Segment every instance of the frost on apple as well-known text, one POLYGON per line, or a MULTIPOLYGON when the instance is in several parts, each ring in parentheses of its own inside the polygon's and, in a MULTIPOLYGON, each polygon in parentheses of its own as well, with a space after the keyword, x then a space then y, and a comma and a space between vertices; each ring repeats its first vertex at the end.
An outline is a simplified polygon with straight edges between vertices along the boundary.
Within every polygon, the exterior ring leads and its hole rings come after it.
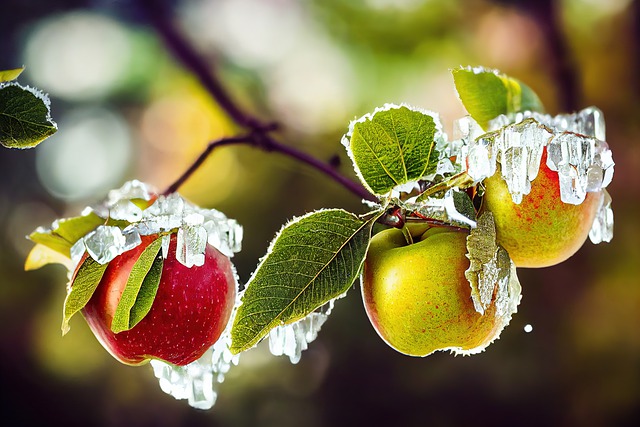
POLYGON ((582 135, 569 132, 563 132, 552 139, 548 146, 547 167, 559 173, 561 199, 564 203, 579 204, 585 199, 587 192, 597 192, 604 188, 611 182, 614 165, 611 153, 606 142, 582 135))
POLYGON ((231 326, 241 299, 239 292, 232 315, 227 327, 216 343, 197 360, 185 366, 178 366, 159 360, 151 360, 150 364, 156 377, 159 381, 160 388, 164 392, 179 400, 187 400, 190 406, 204 410, 212 408, 217 399, 219 385, 224 382, 225 376, 232 366, 238 364, 240 355, 233 355, 230 350, 231 340, 231 326))
MULTIPOLYGON (((72 249, 72 258, 77 265, 85 249, 98 263, 106 264, 117 256, 137 246, 140 242, 140 236, 165 233, 177 230, 177 260, 187 267, 200 266, 204 263, 205 248, 208 243, 230 258, 241 249, 242 229, 236 221, 213 209, 204 209, 193 205, 176 193, 165 196, 160 194, 153 202, 156 192, 144 183, 135 180, 126 183, 119 189, 110 191, 104 203, 85 209, 83 216, 92 212, 107 220, 120 220, 131 223, 123 229, 117 226, 100 226, 79 240, 72 249), (152 204, 144 210, 135 201, 144 201, 152 204)), ((163 253, 165 257, 168 249, 168 239, 164 239, 163 253)))
POLYGON ((302 352, 307 349, 309 344, 317 338, 318 333, 330 314, 333 308, 335 300, 341 298, 342 296, 328 302, 302 319, 291 324, 277 326, 269 332, 268 339, 270 352, 276 356, 280 356, 284 355, 289 357, 291 363, 296 364, 300 361, 302 352))
MULTIPOLYGON (((605 141, 606 135, 603 113, 595 107, 588 107, 574 114, 564 114, 553 116, 527 111, 508 116, 502 114, 489 123, 490 132, 483 134, 479 125, 470 116, 457 120, 454 127, 454 135, 462 144, 457 161, 475 181, 479 182, 495 173, 499 161, 501 168, 501 174, 509 189, 514 203, 520 203, 523 196, 529 193, 531 185, 539 170, 543 146, 547 149, 546 167, 558 173, 561 199, 564 203, 578 205, 583 202, 588 192, 604 191, 613 178, 614 164, 612 153, 605 141)), ((613 233, 613 214, 609 195, 605 194, 590 235, 593 242, 610 241, 613 233)))
MULTIPOLYGON (((614 164, 611 152, 606 142, 606 131, 604 117, 601 111, 595 107, 588 107, 574 114, 564 114, 553 116, 527 111, 518 113, 510 117, 503 115, 499 116, 490 122, 489 128, 498 132, 503 132, 529 120, 533 120, 541 126, 549 129, 553 133, 547 141, 541 141, 542 146, 547 146, 548 153, 547 160, 547 165, 550 169, 559 172, 561 198, 564 203, 580 204, 586 196, 586 192, 597 192, 606 187, 610 183, 613 176, 614 164)), ((536 170, 540 162, 532 158, 527 167, 536 170)), ((513 178, 510 173, 505 174, 503 169, 503 176, 508 184, 513 178)), ((521 199, 521 195, 515 195, 512 190, 513 201, 518 204, 521 199)), ((508 144, 502 147, 505 151, 512 146, 508 144)), ((527 136, 516 131, 521 139, 527 136)))

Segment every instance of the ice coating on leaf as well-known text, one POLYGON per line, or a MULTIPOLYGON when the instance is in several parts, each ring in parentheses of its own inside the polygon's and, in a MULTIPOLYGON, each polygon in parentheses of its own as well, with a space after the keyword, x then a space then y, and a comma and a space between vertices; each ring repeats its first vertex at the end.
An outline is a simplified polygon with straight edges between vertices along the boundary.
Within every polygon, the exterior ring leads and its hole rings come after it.
POLYGON ((476 311, 483 315, 490 315, 487 310, 493 305, 495 309, 496 320, 495 335, 481 346, 465 351, 453 348, 454 353, 465 354, 474 354, 482 351, 494 340, 498 338, 503 328, 508 325, 521 300, 521 287, 517 277, 515 264, 511 260, 506 250, 496 243, 495 224, 491 212, 485 212, 478 220, 476 228, 472 230, 467 239, 467 256, 470 261, 470 267, 465 273, 471 288, 471 297, 476 311))
POLYGON ((289 357, 291 363, 296 364, 300 361, 302 352, 307 349, 309 344, 316 339, 318 333, 330 314, 333 308, 335 300, 342 297, 342 296, 328 302, 299 321, 286 325, 280 325, 272 329, 269 333, 268 338, 270 351, 273 355, 278 356, 284 355, 289 357))
POLYGON ((151 360, 150 364, 163 392, 168 394, 179 400, 188 400, 189 405, 195 408, 204 410, 212 408, 217 399, 219 385, 224 382, 225 376, 232 366, 238 364, 240 355, 233 355, 230 350, 231 342, 231 326, 242 296, 238 294, 231 318, 225 330, 213 346, 206 351, 201 358, 185 366, 178 366, 159 360, 151 360))
POLYGON ((423 201, 418 203, 409 201, 402 204, 409 211, 416 212, 424 217, 445 222, 449 224, 466 228, 474 228, 477 222, 464 213, 459 210, 455 198, 455 194, 457 190, 452 188, 448 190, 443 197, 430 197, 423 201))
POLYGON ((48 94, 42 91, 37 88, 26 85, 22 85, 14 80, 9 82, 0 82, 0 89, 4 87, 15 86, 19 88, 27 91, 34 95, 37 98, 42 101, 46 108, 47 112, 46 119, 55 129, 59 129, 57 123, 52 119, 51 114, 51 101, 48 94))
POLYGON ((603 190, 600 204, 589 234, 589 237, 593 244, 597 244, 603 242, 610 242, 613 237, 613 232, 614 220, 611 205, 612 200, 609 194, 606 190, 603 190))
MULTIPOLYGON (((229 258, 240 251, 243 234, 242 228, 236 221, 213 209, 204 209, 191 204, 176 193, 165 196, 160 194, 150 206, 143 210, 131 200, 153 200, 157 192, 141 182, 136 180, 125 183, 120 189, 110 191, 104 203, 84 210, 87 214, 93 212, 107 220, 123 220, 130 224, 122 231, 117 227, 100 227, 82 239, 91 256, 100 263, 107 263, 116 256, 137 246, 142 241, 139 236, 177 232, 177 260, 188 267, 202 266, 207 242, 229 258)), ((164 235, 163 240, 162 252, 165 258, 168 254, 169 236, 164 235)))

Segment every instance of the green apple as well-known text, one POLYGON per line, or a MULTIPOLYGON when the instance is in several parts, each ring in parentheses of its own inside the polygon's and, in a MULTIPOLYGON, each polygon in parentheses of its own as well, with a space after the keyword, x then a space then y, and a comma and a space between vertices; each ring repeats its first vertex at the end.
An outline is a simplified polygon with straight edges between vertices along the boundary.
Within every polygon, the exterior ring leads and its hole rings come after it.
POLYGON ((558 173, 549 169, 546 163, 547 152, 544 148, 540 167, 537 177, 531 182, 531 192, 524 196, 520 204, 514 203, 509 192, 507 185, 501 176, 499 167, 494 175, 483 182, 486 188, 482 209, 493 212, 497 233, 497 240, 507 251, 517 267, 545 267, 557 264, 572 256, 583 244, 587 238, 600 204, 602 192, 588 192, 585 200, 579 205, 568 204, 561 201, 558 173))
POLYGON ((466 244, 468 232, 452 227, 431 227, 424 224, 410 226, 409 230, 415 243, 409 244, 402 231, 394 228, 383 231, 373 236, 365 262, 362 277, 362 293, 366 312, 375 330, 391 347, 404 354, 415 356, 426 356, 437 350, 450 350, 473 353, 481 350, 498 336, 503 326, 495 314, 494 300, 483 315, 475 310, 471 295, 471 287, 464 273, 469 267, 466 244))

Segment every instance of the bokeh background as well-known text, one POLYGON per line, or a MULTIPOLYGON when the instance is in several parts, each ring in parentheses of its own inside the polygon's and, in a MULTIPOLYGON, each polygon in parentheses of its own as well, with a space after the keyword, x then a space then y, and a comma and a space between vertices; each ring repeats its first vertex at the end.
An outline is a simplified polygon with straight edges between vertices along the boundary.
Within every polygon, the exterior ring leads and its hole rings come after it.
MULTIPOLYGON (((32 151, 0 151, 0 424, 22 426, 326 426, 379 425, 402 426, 640 426, 640 235, 638 203, 640 195, 640 2, 631 0, 494 1, 478 0, 180 0, 159 2, 171 10, 172 18, 217 73, 242 108, 264 120, 282 124, 277 138, 323 160, 341 160, 341 172, 355 178, 339 140, 351 119, 387 102, 405 102, 440 112, 450 134, 453 120, 463 114, 448 70, 459 65, 486 65, 520 78, 538 92, 551 114, 596 105, 604 111, 617 170, 611 187, 615 217, 615 236, 611 244, 586 244, 572 259, 552 268, 518 271, 524 292, 519 310, 499 340, 480 355, 459 358, 442 352, 424 359, 402 356, 383 344, 367 321, 357 286, 339 303, 317 339, 297 366, 268 354, 263 345, 246 354, 228 376, 213 410, 199 411, 162 393, 149 367, 134 368, 121 365, 104 352, 79 316, 72 323, 72 332, 62 339, 59 327, 67 277, 62 266, 49 266, 34 272, 23 272, 23 262, 32 244, 24 236, 39 225, 48 225, 57 217, 73 215, 133 177, 164 188, 180 175, 210 140, 239 131, 191 75, 168 52, 136 2, 121 0, 4 0, 0 6, 0 70, 26 65, 20 81, 48 91, 60 132, 32 151)), ((326 206, 365 212, 358 198, 322 174, 281 155, 238 145, 216 151, 180 192, 195 203, 221 210, 245 226, 244 250, 234 259, 242 282, 246 282, 276 231, 290 218, 326 206)))

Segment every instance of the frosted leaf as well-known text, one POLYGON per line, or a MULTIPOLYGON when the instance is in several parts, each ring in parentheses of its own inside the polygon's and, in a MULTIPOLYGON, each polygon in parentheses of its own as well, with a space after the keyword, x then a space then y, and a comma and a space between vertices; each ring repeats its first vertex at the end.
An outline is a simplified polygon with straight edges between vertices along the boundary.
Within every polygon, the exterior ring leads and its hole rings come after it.
POLYGON ((517 277, 515 264, 511 260, 506 250, 496 243, 495 224, 491 213, 487 212, 478 219, 477 228, 473 229, 467 239, 467 256, 470 261, 470 265, 465 274, 471 289, 471 297, 476 311, 484 316, 495 316, 496 320, 492 335, 479 346, 465 351, 458 348, 451 349, 453 352, 463 354, 474 354, 482 351, 493 341, 498 338, 503 328, 510 322, 512 316, 516 311, 521 299, 521 288, 517 277), (491 307, 495 309, 491 312, 491 307))
POLYGON ((238 365, 240 355, 234 355, 230 352, 231 338, 230 331, 236 311, 242 296, 238 294, 233 312, 225 330, 217 341, 197 360, 185 366, 178 366, 159 360, 151 360, 150 364, 163 392, 168 394, 179 400, 187 400, 190 406, 202 410, 211 409, 217 400, 219 384, 223 382, 226 375, 232 365, 238 365))
POLYGON ((277 326, 270 331, 268 337, 270 351, 273 355, 278 356, 284 355, 289 357, 291 363, 296 364, 300 361, 302 351, 308 349, 308 344, 316 339, 318 333, 330 314, 333 308, 335 300, 342 297, 342 296, 332 300, 300 320, 291 324, 277 326))
POLYGON ((611 198, 609 194, 606 190, 603 190, 600 205, 590 231, 589 236, 590 240, 595 244, 603 242, 610 242, 613 237, 613 227, 614 223, 613 212, 611 206, 611 198))
POLYGON ((446 222, 452 225, 467 228, 472 228, 476 226, 476 222, 463 212, 459 211, 456 205, 455 196, 456 189, 451 189, 447 190, 443 197, 430 197, 423 201, 417 203, 409 201, 402 203, 406 210, 415 212, 427 218, 440 221, 446 222))

